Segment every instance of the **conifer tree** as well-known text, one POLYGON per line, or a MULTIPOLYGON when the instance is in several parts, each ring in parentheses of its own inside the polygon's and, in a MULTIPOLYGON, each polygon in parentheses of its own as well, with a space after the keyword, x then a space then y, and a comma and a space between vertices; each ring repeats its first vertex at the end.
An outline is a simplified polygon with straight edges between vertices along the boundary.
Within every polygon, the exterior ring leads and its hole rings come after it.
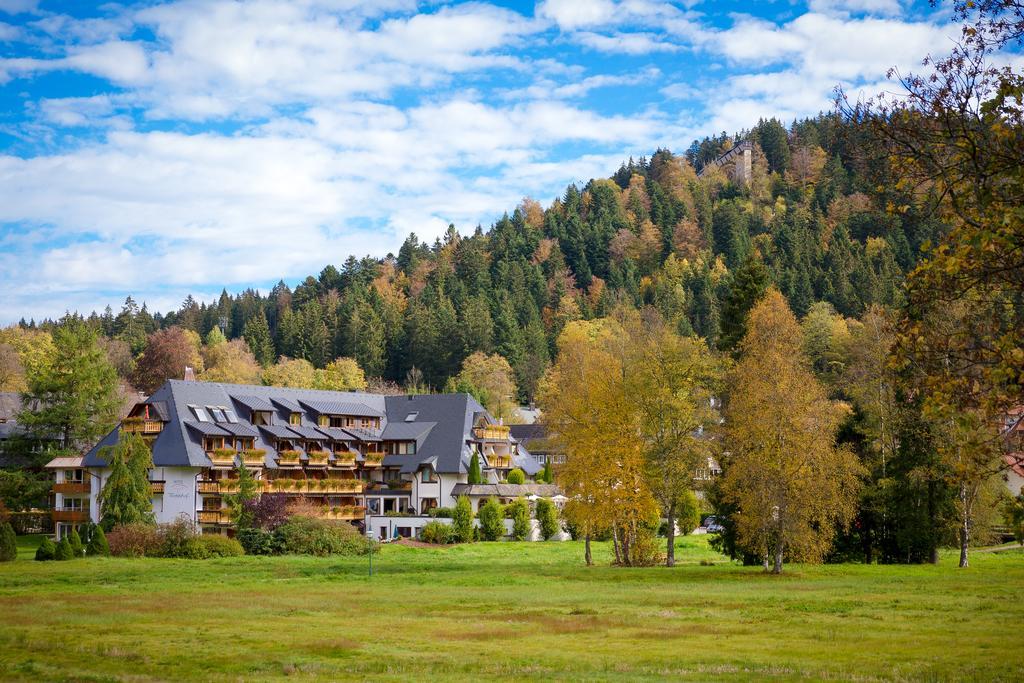
POLYGON ((60 561, 74 560, 75 554, 66 535, 60 542, 56 544, 56 549, 54 555, 54 559, 60 561))
POLYGON ((480 460, 478 453, 474 452, 471 459, 467 477, 467 482, 470 484, 479 484, 483 483, 480 460))
POLYGON ((137 523, 154 524, 154 517, 150 495, 148 472, 152 467, 152 458, 149 448, 140 435, 133 433, 122 433, 116 446, 104 448, 101 456, 109 463, 110 473, 99 495, 101 525, 108 531, 117 526, 137 523))
POLYGON ((95 526, 87 546, 87 554, 91 556, 109 556, 110 552, 109 545, 104 532, 101 526, 95 526))
POLYGON ((5 521, 0 521, 0 562, 12 561, 16 559, 17 553, 16 537, 13 529, 9 522, 5 521))
POLYGON ((471 504, 469 498, 465 496, 459 496, 452 517, 452 537, 454 542, 473 542, 475 534, 473 522, 473 514, 471 504))
POLYGON ((84 547, 81 537, 76 528, 73 528, 71 532, 68 536, 68 539, 75 557, 80 557, 83 555, 84 547))
POLYGON ((274 361, 275 353, 267 318, 261 307, 257 314, 246 322, 243 333, 243 337, 254 356, 262 367, 266 367, 274 361))
POLYGON ((51 561, 56 559, 56 546, 50 538, 49 536, 45 536, 35 554, 35 561, 51 561))

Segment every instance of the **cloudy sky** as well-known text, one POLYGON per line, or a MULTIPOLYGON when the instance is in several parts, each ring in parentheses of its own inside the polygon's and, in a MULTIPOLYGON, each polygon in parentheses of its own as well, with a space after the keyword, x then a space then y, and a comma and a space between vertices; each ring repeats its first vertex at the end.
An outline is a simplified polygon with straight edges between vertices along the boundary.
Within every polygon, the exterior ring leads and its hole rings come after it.
POLYGON ((395 252, 409 231, 432 241, 451 222, 464 232, 491 222, 528 195, 547 204, 570 183, 610 175, 627 156, 648 155, 659 146, 682 152, 696 136, 751 127, 762 116, 790 120, 829 109, 835 85, 866 94, 895 88, 883 78, 888 68, 914 69, 925 55, 946 53, 958 31, 946 12, 895 0, 730 3, 644 0, 563 0, 451 4, 407 0, 177 1, 134 4, 0 0, 0 323, 118 305, 129 293, 155 310, 174 309, 188 293, 204 298, 250 286, 266 289, 280 278, 291 284, 351 255, 395 252))

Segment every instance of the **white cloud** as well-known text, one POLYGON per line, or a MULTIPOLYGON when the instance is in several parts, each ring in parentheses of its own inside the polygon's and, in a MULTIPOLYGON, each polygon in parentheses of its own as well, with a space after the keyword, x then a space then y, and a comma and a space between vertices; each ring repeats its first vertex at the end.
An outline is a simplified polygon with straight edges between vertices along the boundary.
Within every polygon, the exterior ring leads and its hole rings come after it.
POLYGON ((537 16, 549 19, 555 22, 562 31, 570 31, 585 27, 604 25, 610 22, 616 15, 616 4, 610 0, 546 0, 538 5, 536 12, 537 16))
POLYGON ((38 0, 0 0, 0 12, 4 12, 10 14, 17 14, 27 12, 34 12, 38 4, 38 0))
POLYGON ((811 0, 808 4, 810 11, 828 14, 836 14, 846 16, 850 14, 861 13, 888 16, 895 16, 900 14, 903 8, 900 0, 811 0))
POLYGON ((574 35, 577 41, 583 45, 604 52, 637 55, 659 52, 673 52, 679 50, 680 46, 659 38, 656 34, 639 32, 615 33, 608 35, 590 32, 581 32, 574 35))

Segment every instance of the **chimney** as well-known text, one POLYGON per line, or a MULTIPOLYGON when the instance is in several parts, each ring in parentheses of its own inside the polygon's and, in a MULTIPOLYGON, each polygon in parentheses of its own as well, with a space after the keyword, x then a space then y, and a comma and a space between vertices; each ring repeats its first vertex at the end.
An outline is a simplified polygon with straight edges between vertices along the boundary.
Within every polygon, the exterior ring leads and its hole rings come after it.
POLYGON ((184 381, 196 381, 194 369, 190 366, 185 366, 184 375, 184 381))

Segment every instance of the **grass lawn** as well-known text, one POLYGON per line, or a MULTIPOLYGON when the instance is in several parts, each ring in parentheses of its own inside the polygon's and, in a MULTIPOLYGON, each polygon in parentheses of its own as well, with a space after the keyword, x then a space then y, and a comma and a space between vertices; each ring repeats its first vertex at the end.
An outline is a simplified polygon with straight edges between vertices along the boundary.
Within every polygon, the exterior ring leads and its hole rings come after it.
MULTIPOLYGON (((60 563, 27 561, 38 540, 25 541, 25 560, 0 565, 0 678, 32 680, 259 680, 284 676, 326 680, 560 679, 564 680, 675 679, 1023 680, 1020 635, 1024 619, 1024 552, 974 554, 970 570, 958 570, 951 554, 938 566, 789 566, 780 578, 728 563, 707 547, 703 538, 680 539, 681 567, 636 569, 582 566, 581 543, 487 543, 436 549, 387 546, 374 559, 374 577, 368 579, 366 558, 254 557, 205 561, 92 558, 60 563)), ((611 549, 598 544, 595 559, 606 565, 611 549)))

